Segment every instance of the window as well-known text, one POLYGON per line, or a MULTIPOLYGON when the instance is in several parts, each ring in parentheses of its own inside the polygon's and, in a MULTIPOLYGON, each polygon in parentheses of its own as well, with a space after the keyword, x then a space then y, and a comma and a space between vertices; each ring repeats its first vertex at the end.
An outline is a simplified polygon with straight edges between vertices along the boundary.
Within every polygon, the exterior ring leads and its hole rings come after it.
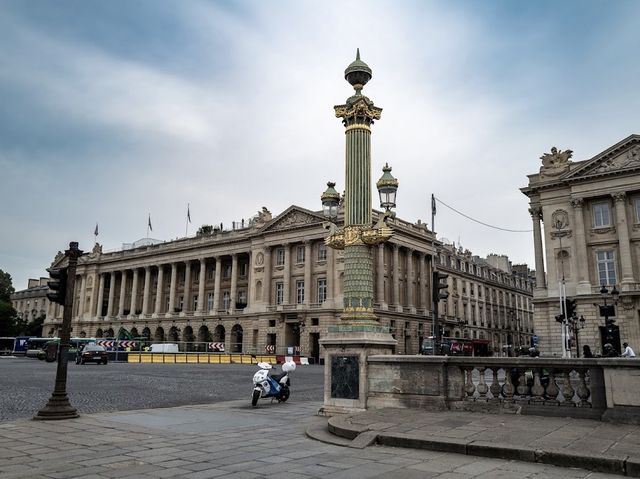
POLYGON ((230 278, 231 276, 232 269, 232 265, 230 264, 226 264, 223 268, 223 277, 226 278, 230 278))
POLYGON ((246 277, 247 275, 248 267, 248 263, 241 263, 239 266, 239 271, 240 277, 246 277))
POLYGON ((238 292, 238 296, 237 301, 239 305, 241 305, 246 306, 247 302, 247 292, 244 290, 239 290, 238 292))
POLYGON ((214 268, 211 267, 207 269, 207 277, 210 281, 211 280, 214 278, 214 268))
POLYGON ((213 308, 213 303, 214 297, 213 293, 208 293, 207 302, 207 306, 208 310, 212 310, 213 308))
POLYGON ((276 327, 276 320, 269 320, 269 327, 276 327))
POLYGON ((299 263, 304 263, 305 261, 305 246, 298 246, 296 250, 296 262, 299 263))
POLYGON ((198 295, 194 295, 193 298, 193 311, 197 311, 198 307, 198 295))
POLYGON ((327 282, 326 278, 319 278, 317 281, 317 301, 318 303, 322 303, 326 301, 327 295, 327 282))
POLYGON ((284 291, 284 283, 282 282, 278 282, 276 283, 275 294, 275 299, 276 305, 280 305, 283 303, 284 291))
POLYGON ((166 297, 165 308, 165 312, 169 312, 169 306, 170 300, 169 296, 166 297))
POLYGON ((635 197, 634 203, 635 207, 636 219, 636 223, 640 223, 640 197, 636 198, 635 197))
POLYGON ((228 310, 230 307, 230 292, 228 291, 224 291, 223 294, 223 309, 228 310))
POLYGON ((601 285, 613 285, 616 283, 616 279, 614 261, 614 255, 613 251, 599 251, 596 253, 597 257, 597 265, 598 271, 599 281, 601 285))
POLYGON ((327 258, 327 251, 326 246, 323 242, 318 245, 318 261, 325 261, 327 258))
POLYGON ((592 205, 593 217, 593 225, 595 228, 604 227, 610 226, 610 221, 609 204, 605 202, 601 203, 595 203, 592 205))
POLYGON ((178 306, 181 312, 183 310, 184 302, 184 297, 182 296, 179 297, 178 306))
POLYGON ((300 280, 296 281, 296 294, 297 304, 303 304, 305 300, 305 285, 303 280, 300 280))
POLYGON ((276 251, 276 266, 280 266, 284 265, 285 261, 285 253, 284 248, 278 248, 276 251))
POLYGON ((312 318, 311 321, 311 325, 314 326, 319 326, 319 318, 312 318))

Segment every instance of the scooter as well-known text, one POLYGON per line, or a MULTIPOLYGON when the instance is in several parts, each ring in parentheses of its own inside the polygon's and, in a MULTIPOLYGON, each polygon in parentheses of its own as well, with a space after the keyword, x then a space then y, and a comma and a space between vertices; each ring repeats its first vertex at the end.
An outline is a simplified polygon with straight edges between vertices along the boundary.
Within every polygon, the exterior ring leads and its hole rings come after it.
POLYGON ((256 407, 260 398, 268 398, 277 399, 278 402, 286 402, 290 395, 290 383, 289 374, 296 369, 296 364, 292 361, 282 364, 282 374, 269 374, 269 371, 273 368, 271 364, 264 362, 257 363, 260 370, 255 373, 253 377, 253 383, 254 387, 252 395, 252 406, 256 407))

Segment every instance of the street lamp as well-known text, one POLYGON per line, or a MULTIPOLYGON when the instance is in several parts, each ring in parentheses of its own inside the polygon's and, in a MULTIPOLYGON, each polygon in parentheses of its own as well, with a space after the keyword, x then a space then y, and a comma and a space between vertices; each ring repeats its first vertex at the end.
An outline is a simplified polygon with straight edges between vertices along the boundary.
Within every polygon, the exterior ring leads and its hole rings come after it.
POLYGON ((386 213, 389 213, 391 208, 395 208, 396 204, 396 195, 398 187, 398 180, 391 175, 392 168, 386 163, 382 170, 383 170, 383 174, 376 184, 379 194, 381 207, 384 208, 386 213))
POLYGON ((580 358, 579 330, 584 328, 585 322, 585 318, 581 315, 579 318, 575 315, 567 319, 567 323, 570 329, 574 333, 576 342, 576 349, 577 357, 580 358))
POLYGON ((609 318, 616 315, 615 305, 616 307, 620 293, 614 284, 610 292, 604 284, 603 284, 600 292, 603 298, 604 305, 598 305, 600 316, 605 318, 605 328, 606 334, 605 338, 607 343, 610 343, 613 339, 612 333, 615 320, 609 318), (607 299, 611 297, 613 304, 607 304, 607 299))
POLYGON ((339 193, 334 189, 336 183, 332 182, 327 182, 327 190, 321 195, 321 199, 323 208, 323 213, 325 217, 331 221, 335 221, 337 217, 338 213, 338 208, 340 197, 339 193))

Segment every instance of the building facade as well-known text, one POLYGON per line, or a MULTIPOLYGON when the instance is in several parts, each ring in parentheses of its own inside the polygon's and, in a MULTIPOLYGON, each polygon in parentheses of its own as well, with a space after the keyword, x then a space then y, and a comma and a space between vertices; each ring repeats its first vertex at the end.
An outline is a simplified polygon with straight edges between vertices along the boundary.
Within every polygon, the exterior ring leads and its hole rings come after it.
POLYGON ((529 185, 521 190, 530 200, 530 211, 533 220, 536 280, 537 285, 534 294, 534 325, 540 340, 541 352, 553 355, 563 355, 561 324, 554 318, 560 314, 560 295, 564 288, 567 297, 576 301, 576 316, 583 318, 569 335, 573 355, 577 354, 577 339, 581 345, 587 344, 596 352, 601 352, 604 342, 611 342, 619 353, 621 342, 625 341, 637 347, 640 341, 640 285, 638 281, 640 272, 640 135, 632 135, 588 160, 573 162, 571 150, 559 151, 555 148, 542 156, 542 166, 538 174, 529 175, 529 185), (608 327, 600 309, 606 298, 610 306, 615 299, 610 293, 614 288, 620 292, 613 313, 614 326, 608 327))
POLYGON ((53 304, 47 298, 48 289, 47 282, 50 278, 41 278, 37 279, 29 279, 27 289, 14 292, 10 297, 13 307, 17 312, 20 319, 24 321, 29 322, 41 317, 47 318, 52 312, 51 308, 53 304))
MULTIPOLYGON (((81 257, 78 264, 72 324, 72 336, 113 337, 122 327, 134 336, 146 336, 152 341, 225 343, 226 352, 297 354, 320 357, 319 341, 338 320, 342 311, 342 286, 344 267, 342 252, 325 246, 325 218, 319 213, 293 206, 275 218, 265 209, 245 227, 162 243, 103 253, 99 245, 81 257)), ((423 223, 408 223, 397 218, 390 220, 395 234, 389 242, 378 245, 374 251, 374 312, 398 341, 396 352, 402 354, 418 354, 423 337, 431 335, 431 258, 438 243, 423 223)), ((57 335, 62 322, 62 307, 56 305, 54 315, 44 323, 43 336, 57 335)), ((469 337, 480 338, 491 323, 477 317, 475 325, 469 315, 469 337)), ((445 316, 445 323, 453 336, 456 324, 453 315, 445 316)), ((490 279, 478 276, 475 283, 483 284, 490 279)), ((61 252, 54 262, 54 266, 63 261, 61 252)))

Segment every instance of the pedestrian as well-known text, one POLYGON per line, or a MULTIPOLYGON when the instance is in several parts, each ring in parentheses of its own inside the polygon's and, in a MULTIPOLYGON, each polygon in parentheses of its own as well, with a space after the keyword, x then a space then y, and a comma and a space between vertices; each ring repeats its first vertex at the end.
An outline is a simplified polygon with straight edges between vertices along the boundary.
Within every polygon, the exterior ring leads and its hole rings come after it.
POLYGON ((610 343, 605 343, 607 344, 604 344, 602 357, 618 357, 618 353, 617 352, 610 343))
POLYGON ((590 348, 590 346, 585 344, 584 346, 583 344, 583 358, 593 358, 594 356, 590 348))
POLYGON ((635 353, 631 347, 629 346, 627 342, 623 343, 624 350, 622 354, 621 353, 621 357, 625 357, 634 358, 636 357, 635 353))

